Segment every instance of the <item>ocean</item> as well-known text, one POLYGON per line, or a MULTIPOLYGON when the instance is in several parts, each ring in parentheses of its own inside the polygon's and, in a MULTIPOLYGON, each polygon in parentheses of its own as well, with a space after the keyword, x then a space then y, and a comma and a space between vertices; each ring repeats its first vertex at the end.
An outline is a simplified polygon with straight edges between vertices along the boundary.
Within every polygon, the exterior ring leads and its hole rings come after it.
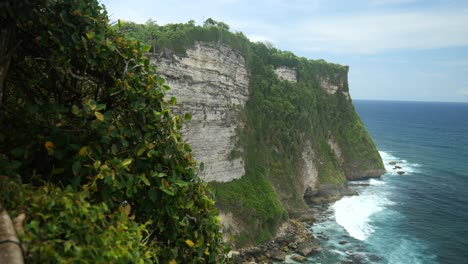
POLYGON ((363 122, 373 138, 386 166, 387 173, 379 179, 351 182, 359 195, 344 198, 323 208, 317 222, 310 228, 322 245, 322 251, 309 259, 309 263, 388 263, 429 264, 436 263, 451 264, 468 263, 468 104, 457 103, 377 101, 354 100, 354 105, 363 122), (390 166, 389 162, 397 162, 390 166), (403 176, 397 173, 403 171, 403 176))

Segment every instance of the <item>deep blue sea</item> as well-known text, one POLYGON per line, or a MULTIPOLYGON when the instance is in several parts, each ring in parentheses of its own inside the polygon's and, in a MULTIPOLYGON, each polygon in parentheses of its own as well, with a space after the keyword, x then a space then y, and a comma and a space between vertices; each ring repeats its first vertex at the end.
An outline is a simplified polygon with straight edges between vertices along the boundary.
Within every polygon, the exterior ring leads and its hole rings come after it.
POLYGON ((386 166, 387 172, 382 178, 349 183, 358 191, 359 195, 344 198, 328 206, 319 218, 319 222, 312 227, 312 231, 321 242, 323 249, 320 253, 310 259, 310 263, 388 263, 429 264, 434 263, 451 264, 468 263, 468 104, 456 103, 376 101, 368 101, 354 100, 354 106, 374 140, 386 166), (395 165, 389 165, 394 160, 401 169, 394 169, 395 165), (399 175, 397 171, 405 171, 404 175, 399 175))

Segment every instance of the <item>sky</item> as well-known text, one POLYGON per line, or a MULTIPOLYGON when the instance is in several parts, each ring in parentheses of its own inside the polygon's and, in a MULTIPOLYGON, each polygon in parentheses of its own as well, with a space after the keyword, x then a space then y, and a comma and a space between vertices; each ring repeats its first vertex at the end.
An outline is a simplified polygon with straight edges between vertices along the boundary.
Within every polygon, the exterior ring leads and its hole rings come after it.
POLYGON ((161 25, 169 23, 184 23, 192 19, 198 24, 209 18, 227 23, 233 31, 241 31, 252 41, 269 41, 278 49, 291 51, 297 55, 311 59, 324 59, 331 62, 350 66, 349 77, 350 92, 353 99, 425 101, 468 102, 468 0, 257 0, 163 0, 99 0, 106 6, 111 22, 120 19, 142 23, 151 18, 161 25))

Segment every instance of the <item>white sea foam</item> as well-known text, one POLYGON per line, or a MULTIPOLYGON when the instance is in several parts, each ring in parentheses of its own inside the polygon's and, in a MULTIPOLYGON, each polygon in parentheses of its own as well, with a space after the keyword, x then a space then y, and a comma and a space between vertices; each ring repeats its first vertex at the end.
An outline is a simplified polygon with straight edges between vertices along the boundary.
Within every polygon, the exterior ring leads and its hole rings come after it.
POLYGON ((419 172, 420 164, 408 162, 407 160, 403 159, 401 159, 393 155, 389 152, 383 151, 379 151, 379 153, 384 163, 385 168, 387 172, 387 174, 392 175, 398 175, 398 171, 404 171, 406 175, 411 174, 417 172, 419 172), (396 165, 394 165, 388 164, 391 162, 396 162, 396 165), (400 169, 395 169, 394 170, 395 166, 398 166, 402 168, 400 169))
POLYGON ((369 186, 357 196, 345 197, 336 202, 332 207, 334 209, 336 222, 343 227, 349 234, 351 236, 359 240, 366 240, 374 231, 373 227, 370 223, 370 217, 375 214, 376 214, 385 209, 386 206, 393 204, 385 197, 386 193, 382 190, 380 186, 386 184, 382 181, 372 179, 369 182, 369 186))
MULTIPOLYGON (((334 211, 335 221, 340 225, 349 233, 349 235, 359 240, 366 240, 374 231, 371 221, 371 217, 385 209, 389 205, 394 204, 387 198, 387 194, 384 179, 371 179, 367 181, 369 185, 361 190, 358 196, 345 197, 334 203, 332 207, 334 211)), ((404 171, 406 175, 416 172, 420 166, 419 164, 411 163, 406 160, 397 157, 389 152, 379 151, 387 171, 387 175, 398 175, 398 171, 404 171), (397 166, 402 168, 394 170, 395 165, 389 165, 391 161, 395 161, 397 166)))
POLYGON ((370 179, 369 184, 370 185, 378 186, 379 185, 383 185, 386 183, 382 180, 372 179, 370 179))

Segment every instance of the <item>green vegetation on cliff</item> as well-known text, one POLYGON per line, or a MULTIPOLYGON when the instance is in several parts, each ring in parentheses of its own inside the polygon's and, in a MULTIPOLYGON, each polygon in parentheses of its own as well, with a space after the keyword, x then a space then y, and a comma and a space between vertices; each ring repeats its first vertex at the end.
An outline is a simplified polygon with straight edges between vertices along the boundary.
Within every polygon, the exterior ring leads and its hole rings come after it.
MULTIPOLYGON (((246 174, 240 179, 225 183, 211 183, 215 194, 217 205, 223 212, 232 212, 239 223, 243 223, 241 232, 236 235, 235 244, 241 245, 269 240, 287 215, 306 209, 303 197, 304 191, 303 151, 313 150, 313 161, 318 171, 320 184, 342 186, 351 170, 359 175, 367 170, 383 168, 382 163, 370 138, 354 110, 351 100, 347 97, 348 87, 347 77, 348 67, 329 63, 322 60, 310 60, 258 43, 252 43, 241 33, 231 33, 225 24, 210 19, 202 26, 197 26, 191 21, 185 24, 172 24, 160 26, 151 21, 143 25, 130 22, 120 23, 119 30, 152 46, 152 52, 185 56, 187 50, 197 41, 224 43, 237 51, 245 58, 250 75, 250 95, 242 116, 246 126, 245 131, 239 131, 239 144, 243 146, 246 174), (297 72, 297 82, 281 81, 273 70, 283 65, 297 72), (339 88, 336 94, 328 94, 321 86, 322 81, 339 88), (335 142, 340 148, 342 157, 337 157, 329 142, 335 142)), ((232 152, 232 156, 240 154, 232 152)))
POLYGON ((218 213, 207 185, 198 178, 189 146, 183 143, 178 130, 181 125, 180 117, 172 114, 170 110, 171 103, 164 100, 165 92, 168 88, 143 53, 150 48, 127 38, 110 27, 106 12, 96 1, 72 0, 38 0, 34 1, 8 1, 2 3, 1 18, 0 124, 0 210, 6 209, 13 216, 25 211, 24 233, 18 233, 27 250, 26 262, 53 263, 221 263, 225 260, 226 247, 222 240, 218 213))

